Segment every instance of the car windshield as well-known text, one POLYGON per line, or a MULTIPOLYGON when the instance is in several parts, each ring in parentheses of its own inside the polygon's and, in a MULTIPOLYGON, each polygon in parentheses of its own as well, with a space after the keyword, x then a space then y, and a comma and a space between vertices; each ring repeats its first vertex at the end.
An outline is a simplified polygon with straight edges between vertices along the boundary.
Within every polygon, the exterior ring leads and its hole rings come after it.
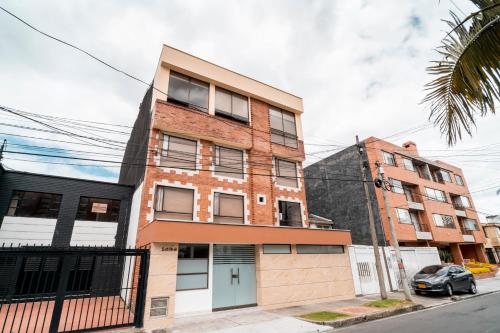
POLYGON ((440 276, 446 274, 448 270, 448 267, 444 267, 439 265, 434 265, 432 266, 428 266, 422 269, 418 274, 435 274, 440 276))

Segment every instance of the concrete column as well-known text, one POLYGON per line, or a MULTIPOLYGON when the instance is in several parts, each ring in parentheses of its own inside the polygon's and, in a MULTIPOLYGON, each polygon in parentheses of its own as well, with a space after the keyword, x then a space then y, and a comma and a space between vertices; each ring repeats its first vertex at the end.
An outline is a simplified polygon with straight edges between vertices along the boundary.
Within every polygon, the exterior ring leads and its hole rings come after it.
POLYGON ((451 252, 451 253, 453 257, 453 262, 456 264, 460 265, 464 262, 462 254, 460 247, 458 243, 452 243, 454 244, 450 244, 451 252))

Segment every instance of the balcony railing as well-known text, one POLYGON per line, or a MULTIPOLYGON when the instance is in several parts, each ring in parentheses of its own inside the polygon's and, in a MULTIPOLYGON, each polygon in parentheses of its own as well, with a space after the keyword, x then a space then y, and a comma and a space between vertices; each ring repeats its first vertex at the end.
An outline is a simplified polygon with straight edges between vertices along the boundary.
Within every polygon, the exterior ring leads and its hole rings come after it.
POLYGON ((432 232, 431 234, 430 229, 427 225, 420 223, 416 224, 414 224, 416 234, 416 238, 422 240, 432 240, 432 232))

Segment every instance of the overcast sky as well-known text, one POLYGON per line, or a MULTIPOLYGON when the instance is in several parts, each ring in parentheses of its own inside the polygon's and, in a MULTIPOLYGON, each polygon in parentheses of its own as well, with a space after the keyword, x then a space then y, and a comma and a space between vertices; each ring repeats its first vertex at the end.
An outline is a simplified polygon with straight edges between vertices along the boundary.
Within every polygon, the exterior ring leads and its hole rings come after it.
MULTIPOLYGON (((440 19, 448 17, 449 10, 469 12, 470 6, 467 1, 447 0, 313 1, 309 0, 217 1, 122 1, 10 1, 0 0, 0 5, 20 16, 35 26, 64 40, 72 42, 123 69, 148 81, 152 79, 163 43, 167 44, 290 92, 304 98, 305 111, 303 121, 305 143, 351 145, 357 133, 362 139, 370 136, 385 137, 404 130, 422 125, 427 121, 428 111, 420 102, 424 96, 423 85, 431 79, 424 71, 430 60, 439 60, 434 48, 438 45, 447 27, 440 19)), ((127 125, 133 125, 145 87, 60 44, 41 36, 0 11, 0 105, 42 114, 127 125)), ((440 159, 459 166, 463 169, 477 209, 486 213, 500 213, 500 198, 493 189, 482 190, 497 185, 500 189, 500 150, 499 115, 478 120, 478 128, 473 138, 465 138, 452 149, 448 148, 438 129, 430 126, 424 130, 393 137, 390 141, 400 144, 408 140, 415 141, 421 154, 432 159, 440 159)), ((5 166, 18 170, 116 181, 119 168, 86 167, 28 162, 13 159, 35 159, 31 157, 8 154, 4 160, 5 166)), ((13 144, 47 145, 63 148, 86 150, 98 148, 21 138, 6 137, 4 132, 64 140, 68 138, 47 133, 0 125, 0 138, 6 138, 13 144)), ((0 113, 0 122, 25 126, 40 127, 23 120, 0 113)), ((121 150, 105 151, 113 157, 91 155, 95 158, 120 160, 121 150)), ((330 147, 306 145, 307 154, 330 147)), ((307 164, 318 160, 314 155, 308 155, 307 164)), ((127 136, 113 136, 117 140, 126 142, 127 136)))

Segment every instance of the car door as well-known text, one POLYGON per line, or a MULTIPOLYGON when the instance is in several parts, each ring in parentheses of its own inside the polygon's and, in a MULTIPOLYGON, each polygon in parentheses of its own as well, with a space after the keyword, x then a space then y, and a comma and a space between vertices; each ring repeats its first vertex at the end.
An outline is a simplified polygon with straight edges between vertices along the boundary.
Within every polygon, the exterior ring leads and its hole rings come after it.
POLYGON ((455 269, 457 269, 457 279, 459 283, 461 291, 462 290, 467 291, 469 288, 469 275, 467 271, 462 267, 459 266, 455 269))
POLYGON ((454 291, 460 290, 463 288, 460 281, 460 278, 458 270, 456 266, 451 266, 448 271, 449 281, 451 284, 454 291))

